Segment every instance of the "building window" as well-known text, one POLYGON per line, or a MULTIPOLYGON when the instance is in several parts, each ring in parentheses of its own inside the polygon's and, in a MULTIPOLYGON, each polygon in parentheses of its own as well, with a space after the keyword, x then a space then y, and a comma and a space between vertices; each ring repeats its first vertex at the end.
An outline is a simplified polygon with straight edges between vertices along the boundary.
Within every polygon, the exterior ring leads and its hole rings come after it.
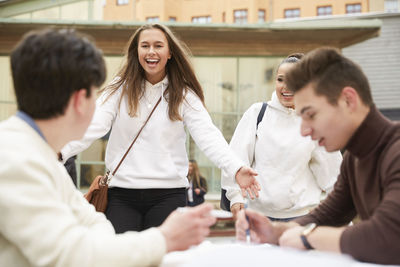
POLYGON ((359 13, 361 13, 361 4, 357 3, 359 4, 346 4, 346 14, 359 13))
POLYGON ((398 0, 385 0, 384 4, 384 8, 385 12, 398 12, 399 10, 399 4, 398 0))
POLYGON ((292 9, 285 9, 284 12, 284 18, 296 18, 300 17, 300 10, 299 8, 296 8, 292 9))
POLYGON ((211 23, 211 16, 199 16, 195 17, 192 17, 192 23, 197 23, 202 24, 207 23, 211 23))
POLYGON ((244 10, 234 10, 234 23, 247 23, 247 18, 248 14, 247 10, 243 9, 244 10))
POLYGON ((263 9, 259 9, 258 12, 258 23, 264 23, 266 20, 266 11, 263 9))
POLYGON ((175 17, 169 17, 169 21, 172 22, 176 22, 177 20, 177 18, 175 17))
POLYGON ((321 6, 317 7, 317 16, 321 16, 332 15, 332 6, 321 6))
POLYGON ((150 23, 154 23, 159 22, 159 17, 157 16, 153 16, 155 17, 148 17, 146 18, 146 22, 150 23))
POLYGON ((125 5, 129 4, 129 0, 117 0, 117 5, 125 5))

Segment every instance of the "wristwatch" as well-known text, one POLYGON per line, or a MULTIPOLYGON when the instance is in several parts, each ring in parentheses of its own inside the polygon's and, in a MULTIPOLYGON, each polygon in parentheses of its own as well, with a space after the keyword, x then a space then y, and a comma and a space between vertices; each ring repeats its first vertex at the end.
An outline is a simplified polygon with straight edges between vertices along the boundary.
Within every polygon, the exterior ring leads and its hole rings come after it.
POLYGON ((309 250, 314 249, 309 242, 308 243, 307 237, 310 233, 316 229, 317 225, 316 223, 310 223, 306 225, 300 237, 305 248, 309 250))

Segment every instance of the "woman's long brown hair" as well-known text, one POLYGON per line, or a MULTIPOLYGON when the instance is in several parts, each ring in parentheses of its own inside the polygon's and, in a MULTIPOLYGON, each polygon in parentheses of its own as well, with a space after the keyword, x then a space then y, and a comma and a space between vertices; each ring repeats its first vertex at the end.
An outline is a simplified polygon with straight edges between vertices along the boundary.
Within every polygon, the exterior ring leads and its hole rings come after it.
POLYGON ((170 50, 171 56, 166 65, 166 73, 168 77, 169 84, 164 94, 168 103, 168 111, 169 117, 172 121, 183 120, 179 113, 179 107, 183 101, 185 93, 190 90, 198 96, 204 105, 204 96, 202 88, 196 77, 192 66, 189 59, 191 55, 189 50, 183 42, 179 41, 169 28, 160 24, 146 24, 137 29, 130 39, 125 58, 125 63, 118 73, 116 78, 112 83, 101 90, 101 92, 106 91, 110 91, 109 97, 122 87, 123 92, 119 101, 119 106, 124 95, 127 95, 129 106, 129 114, 131 117, 136 116, 140 99, 144 93, 142 86, 145 80, 145 71, 139 62, 138 53, 139 38, 142 31, 152 29, 159 29, 165 34, 170 50))

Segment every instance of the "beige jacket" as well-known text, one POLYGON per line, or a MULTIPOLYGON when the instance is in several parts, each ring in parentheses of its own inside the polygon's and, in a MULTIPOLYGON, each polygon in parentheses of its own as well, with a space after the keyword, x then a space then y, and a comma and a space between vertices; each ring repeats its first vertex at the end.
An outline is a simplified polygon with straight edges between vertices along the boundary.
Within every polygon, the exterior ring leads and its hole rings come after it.
POLYGON ((0 254, 0 266, 14 267, 35 266, 97 266, 139 266, 158 265, 166 251, 165 239, 159 230, 154 228, 140 233, 132 232, 116 235, 110 222, 106 220, 104 214, 95 212, 94 207, 87 203, 80 192, 76 190, 63 165, 58 162, 56 154, 47 144, 27 123, 16 117, 12 117, 0 124, 0 254))

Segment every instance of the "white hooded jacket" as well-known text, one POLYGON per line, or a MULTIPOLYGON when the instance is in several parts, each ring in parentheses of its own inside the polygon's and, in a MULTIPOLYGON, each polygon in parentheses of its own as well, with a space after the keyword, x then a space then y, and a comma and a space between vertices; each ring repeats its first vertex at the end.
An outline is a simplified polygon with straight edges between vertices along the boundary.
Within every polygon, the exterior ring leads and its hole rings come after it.
MULTIPOLYGON (((198 146, 213 163, 227 172, 232 176, 244 165, 230 149, 222 134, 213 123, 205 107, 197 95, 188 89, 184 100, 179 109, 183 121, 170 121, 168 113, 168 102, 163 98, 115 175, 111 180, 109 187, 116 187, 140 189, 157 188, 179 188, 188 187, 188 157, 186 151, 186 127, 198 146)), ((122 90, 120 89, 108 98, 108 92, 103 93, 96 102, 96 109, 91 123, 82 140, 69 143, 61 150, 64 160, 83 151, 95 140, 105 135, 111 129, 105 157, 105 163, 108 170, 114 170, 151 111, 154 105, 163 94, 168 85, 168 79, 166 76, 162 81, 154 85, 146 81, 144 85, 145 95, 139 101, 138 116, 130 117, 128 111, 128 101, 125 94, 119 107, 122 90)))
MULTIPOLYGON (((305 215, 314 207, 319 204, 320 200, 325 196, 325 192, 331 191, 339 173, 342 156, 340 152, 329 153, 309 137, 303 137, 300 133, 301 118, 295 114, 295 110, 283 106, 274 92, 269 102, 262 120, 257 127, 257 118, 263 103, 253 104, 244 114, 237 126, 231 141, 230 146, 237 156, 258 173, 257 180, 261 186, 259 199, 250 200, 248 204, 249 208, 256 210, 267 216, 275 218, 290 218, 305 215)), ((227 190, 226 196, 231 202, 231 206, 236 203, 245 203, 234 177, 222 171, 221 187, 227 190)))

